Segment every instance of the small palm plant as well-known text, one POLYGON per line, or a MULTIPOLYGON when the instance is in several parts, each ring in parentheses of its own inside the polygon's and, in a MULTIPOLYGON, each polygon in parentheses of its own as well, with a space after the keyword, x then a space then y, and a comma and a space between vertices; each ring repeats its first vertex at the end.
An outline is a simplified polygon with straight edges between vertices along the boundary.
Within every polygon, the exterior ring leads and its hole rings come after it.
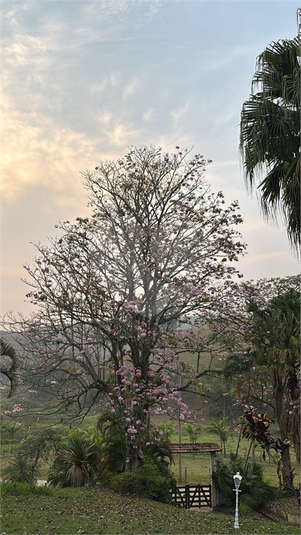
POLYGON ((192 443, 196 443, 199 436, 201 434, 202 428, 201 424, 198 424, 194 426, 192 424, 188 423, 183 428, 185 432, 189 435, 189 438, 192 443))
POLYGON ((22 425, 18 422, 4 422, 1 427, 3 431, 9 435, 11 441, 10 446, 10 453, 13 453, 13 449, 16 435, 20 429, 20 425, 22 425))
MULTIPOLYGON (((228 418, 226 417, 218 421, 218 420, 214 418, 211 423, 207 426, 207 430, 212 432, 218 435, 220 439, 220 443, 221 447, 224 451, 224 457, 226 457, 226 443, 228 439, 229 429, 228 427, 225 427, 225 422, 228 418)), ((223 456, 223 452, 221 452, 221 459, 223 456)))
POLYGON ((31 465, 29 460, 24 454, 18 453, 10 462, 7 467, 3 469, 2 476, 3 480, 10 482, 26 483, 30 483, 31 477, 31 465))
MULTIPOLYGON (((194 427, 190 422, 183 427, 185 433, 186 432, 189 436, 189 440, 194 444, 196 443, 199 436, 201 434, 202 428, 201 424, 194 425, 194 427)), ((195 457, 195 453, 193 453, 193 460, 195 457)))
POLYGON ((80 433, 72 433, 63 445, 55 458, 51 469, 48 476, 48 481, 51 485, 64 487, 68 486, 77 487, 81 487, 88 483, 93 481, 96 470, 95 461, 95 446, 88 437, 80 433))
POLYGON ((160 432, 163 432, 163 437, 166 442, 171 442, 171 437, 174 430, 174 422, 171 421, 166 424, 160 424, 157 426, 160 432))

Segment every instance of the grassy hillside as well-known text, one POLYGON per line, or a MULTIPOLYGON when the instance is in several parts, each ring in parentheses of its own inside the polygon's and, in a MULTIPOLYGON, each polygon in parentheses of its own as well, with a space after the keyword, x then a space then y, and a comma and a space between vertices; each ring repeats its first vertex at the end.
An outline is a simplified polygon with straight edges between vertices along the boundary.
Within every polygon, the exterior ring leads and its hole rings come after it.
MULTIPOLYGON (((110 491, 105 489, 90 488, 76 489, 45 489, 50 492, 45 495, 44 488, 36 490, 42 492, 34 494, 28 493, 18 494, 17 489, 14 493, 2 492, 2 513, 1 532, 9 534, 37 533, 66 535, 79 534, 133 534, 146 534, 150 535, 158 533, 169 535, 192 534, 232 534, 234 530, 234 513, 231 509, 224 512, 212 512, 208 510, 186 510, 156 502, 140 497, 114 494, 110 491)), ((258 535, 274 534, 291 535, 299 533, 299 526, 291 526, 272 521, 258 512, 245 515, 240 514, 240 534, 256 533, 258 535)))

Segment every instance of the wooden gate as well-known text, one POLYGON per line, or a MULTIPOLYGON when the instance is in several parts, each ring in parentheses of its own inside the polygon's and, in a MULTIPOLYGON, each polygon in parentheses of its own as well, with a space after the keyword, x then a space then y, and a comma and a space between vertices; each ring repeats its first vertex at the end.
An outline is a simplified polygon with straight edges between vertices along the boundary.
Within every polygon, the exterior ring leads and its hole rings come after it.
POLYGON ((196 508, 207 507, 212 507, 211 496, 211 485, 206 486, 200 485, 194 486, 186 485, 184 486, 178 486, 176 492, 172 494, 172 501, 173 505, 186 508, 186 509, 194 507, 196 508))

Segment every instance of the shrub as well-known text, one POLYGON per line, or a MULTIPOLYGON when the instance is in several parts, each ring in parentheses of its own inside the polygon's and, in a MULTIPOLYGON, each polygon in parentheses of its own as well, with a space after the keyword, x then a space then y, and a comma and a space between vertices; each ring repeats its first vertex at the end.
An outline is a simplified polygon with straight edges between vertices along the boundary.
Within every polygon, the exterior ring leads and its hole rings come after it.
POLYGON ((117 417, 107 413, 104 413, 98 421, 98 428, 101 435, 99 455, 100 462, 99 465, 99 475, 102 484, 107 484, 113 476, 119 473, 124 472, 126 463, 126 449, 124 431, 117 417))
POLYGON ((117 475, 110 480, 110 488, 116 492, 123 494, 141 495, 164 503, 171 503, 171 491, 174 491, 175 487, 175 481, 170 473, 167 475, 163 475, 154 461, 148 458, 144 458, 140 467, 136 473, 125 472, 117 475))
POLYGON ((18 496, 23 495, 28 495, 30 491, 30 486, 28 483, 6 482, 6 481, 1 483, 1 495, 3 496, 7 494, 8 495, 18 496))
POLYGON ((1 495, 4 496, 4 495, 21 496, 30 494, 43 495, 53 495, 53 490, 47 487, 38 487, 30 488, 30 485, 26 483, 16 483, 3 482, 1 485, 1 495))
POLYGON ((54 491, 51 488, 43 486, 39 487, 36 486, 31 489, 31 493, 35 494, 36 495, 53 495, 54 491))
POLYGON ((165 503, 171 503, 171 491, 175 491, 176 483, 169 469, 166 465, 159 467, 153 459, 144 456, 141 466, 138 471, 138 474, 146 489, 146 495, 150 498, 165 503))
POLYGON ((146 496, 145 488, 144 488, 142 483, 138 475, 134 473, 128 472, 123 472, 113 477, 110 481, 109 486, 113 491, 122 494, 142 495, 146 496))
POLYGON ((246 512, 252 509, 257 509, 263 505, 272 495, 272 490, 268 484, 263 481, 263 469, 261 465, 257 463, 253 464, 249 462, 244 467, 244 460, 231 453, 229 462, 219 459, 216 460, 216 467, 213 474, 213 480, 217 488, 225 498, 225 504, 229 506, 235 505, 234 481, 233 476, 238 470, 242 477, 240 489, 240 508, 242 512, 246 512))

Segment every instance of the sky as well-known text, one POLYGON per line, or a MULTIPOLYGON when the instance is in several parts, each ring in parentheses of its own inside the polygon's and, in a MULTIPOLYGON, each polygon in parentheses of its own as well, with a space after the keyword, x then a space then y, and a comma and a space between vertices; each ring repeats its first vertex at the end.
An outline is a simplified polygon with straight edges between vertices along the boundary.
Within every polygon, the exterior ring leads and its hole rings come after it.
POLYGON ((2 68, 1 90, 2 100, 1 157, 2 161, 1 204, 2 315, 11 310, 29 315, 34 309, 26 300, 27 287, 22 280, 26 275, 23 265, 32 263, 35 253, 34 243, 47 244, 47 237, 56 236, 56 222, 89 216, 90 212, 81 179, 81 172, 94 169, 100 160, 117 158, 127 154, 129 146, 156 145, 171 153, 178 146, 192 148, 192 154, 199 153, 212 160, 205 174, 213 192, 222 190, 228 203, 238 198, 244 222, 240 227, 243 241, 248 244, 247 254, 236 263, 245 280, 292 275, 300 273, 300 266, 290 249, 284 225, 268 223, 263 219, 256 194, 247 191, 239 151, 239 123, 242 104, 248 99, 257 56, 273 41, 294 38, 297 33, 296 13, 300 1, 198 0, 1 0, 2 68))

